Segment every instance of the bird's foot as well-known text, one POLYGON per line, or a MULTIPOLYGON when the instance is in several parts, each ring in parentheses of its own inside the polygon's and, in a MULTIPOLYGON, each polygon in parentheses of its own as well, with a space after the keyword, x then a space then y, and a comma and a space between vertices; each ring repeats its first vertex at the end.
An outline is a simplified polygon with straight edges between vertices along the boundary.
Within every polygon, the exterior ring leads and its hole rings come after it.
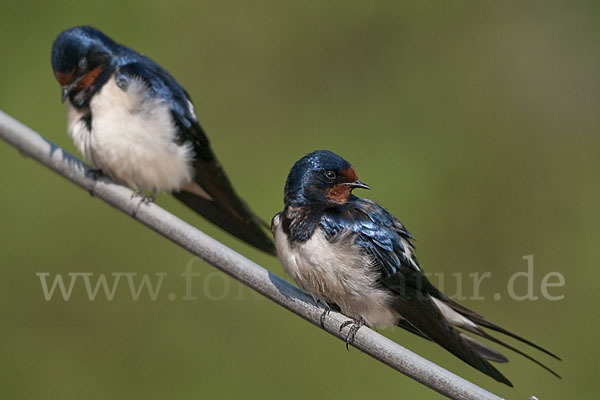
POLYGON ((328 305, 324 310, 320 317, 320 325, 323 329, 324 327, 324 321, 326 316, 330 313, 331 309, 328 305))
POLYGON ((103 172, 101 169, 90 169, 87 171, 87 175, 92 179, 95 181, 96 181, 105 174, 103 172))
MULTIPOLYGON (((95 182, 104 175, 103 171, 100 169, 89 169, 86 174, 88 176, 95 182)), ((95 183, 91 189, 89 189, 89 193, 93 198, 95 195, 94 191, 95 189, 95 183)))
POLYGON ((131 194, 131 199, 139 198, 138 197, 141 199, 141 204, 148 204, 154 202, 156 196, 156 192, 154 189, 150 195, 146 195, 143 191, 137 190, 131 194))
POLYGON ((319 299, 318 298, 316 302, 318 307, 320 302, 321 304, 322 302, 324 310, 320 317, 320 325, 323 329, 324 327, 324 321, 326 316, 330 313, 331 309, 330 305, 326 302, 319 299))
POLYGON ((346 349, 349 350, 349 345, 354 342, 355 336, 358 331, 361 327, 365 325, 365 321, 362 317, 357 320, 351 319, 353 320, 348 320, 341 324, 339 331, 341 332, 346 326, 351 325, 351 326, 346 337, 346 349))
POLYGON ((140 201, 131 215, 135 218, 142 204, 147 205, 154 202, 156 195, 156 190, 152 190, 151 194, 147 195, 143 192, 139 190, 137 190, 131 194, 131 199, 139 198, 138 197, 142 199, 140 201))

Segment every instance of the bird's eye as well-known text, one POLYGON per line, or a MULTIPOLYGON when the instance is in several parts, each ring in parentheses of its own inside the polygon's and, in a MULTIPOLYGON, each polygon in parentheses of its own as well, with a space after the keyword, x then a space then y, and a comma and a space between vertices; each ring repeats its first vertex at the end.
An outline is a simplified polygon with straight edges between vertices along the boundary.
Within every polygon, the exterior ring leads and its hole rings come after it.
POLYGON ((87 68, 88 62, 86 57, 84 56, 79 60, 78 65, 79 70, 85 70, 87 68))
POLYGON ((330 181, 334 181, 336 178, 336 173, 334 171, 328 170, 323 173, 326 179, 330 181))

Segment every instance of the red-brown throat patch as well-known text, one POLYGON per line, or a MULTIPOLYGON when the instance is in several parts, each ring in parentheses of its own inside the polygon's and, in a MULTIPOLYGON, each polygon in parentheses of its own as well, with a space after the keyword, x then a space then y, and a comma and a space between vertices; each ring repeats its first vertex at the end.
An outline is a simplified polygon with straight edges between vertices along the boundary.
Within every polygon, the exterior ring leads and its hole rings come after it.
POLYGON ((327 190, 326 197, 330 199, 339 203, 344 203, 348 201, 350 197, 353 188, 351 186, 344 184, 338 184, 327 190))
POLYGON ((348 201, 351 195, 353 188, 352 186, 345 184, 354 182, 358 180, 357 174, 354 168, 351 166, 344 170, 338 170, 339 177, 344 177, 345 183, 340 183, 327 190, 326 197, 339 203, 344 203, 348 201))
POLYGON ((100 65, 95 68, 79 79, 76 85, 75 89, 78 90, 82 90, 87 88, 92 85, 95 80, 102 71, 104 66, 100 65))

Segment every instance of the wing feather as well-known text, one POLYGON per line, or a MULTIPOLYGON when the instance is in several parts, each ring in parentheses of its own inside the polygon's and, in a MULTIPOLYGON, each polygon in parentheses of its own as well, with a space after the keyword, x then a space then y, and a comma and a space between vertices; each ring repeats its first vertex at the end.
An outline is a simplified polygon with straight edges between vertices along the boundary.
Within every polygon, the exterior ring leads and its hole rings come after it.
POLYGON ((398 321, 398 325, 414 333, 439 344, 456 356, 472 366, 499 381, 511 386, 510 381, 488 362, 508 362, 505 356, 488 346, 460 332, 456 327, 460 327, 510 349, 540 365, 558 377, 556 373, 532 357, 484 332, 479 325, 506 334, 547 353, 557 358, 554 354, 488 321, 481 316, 452 301, 435 287, 424 274, 414 254, 414 248, 411 242, 414 238, 400 222, 383 208, 370 200, 353 197, 351 201, 334 212, 327 214, 321 222, 322 227, 333 236, 348 229, 356 234, 356 243, 373 256, 377 266, 381 269, 381 284, 396 294, 394 308, 404 318, 398 321))

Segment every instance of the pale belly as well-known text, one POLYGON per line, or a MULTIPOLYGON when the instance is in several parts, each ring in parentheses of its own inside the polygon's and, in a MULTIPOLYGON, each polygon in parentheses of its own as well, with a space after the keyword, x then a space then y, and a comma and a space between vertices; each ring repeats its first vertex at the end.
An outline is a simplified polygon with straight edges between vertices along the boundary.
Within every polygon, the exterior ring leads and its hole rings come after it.
POLYGON ((83 114, 67 102, 68 130, 78 149, 95 167, 102 170, 114 179, 139 190, 155 190, 174 191, 191 182, 193 175, 193 151, 189 145, 179 145, 175 143, 176 128, 172 121, 168 105, 157 99, 149 99, 145 94, 146 89, 141 82, 132 81, 126 92, 120 89, 112 77, 90 101, 91 123, 91 133, 82 118, 83 114))
POLYGON ((307 242, 294 245, 290 244, 277 216, 274 221, 273 229, 278 256, 285 270, 294 281, 303 289, 310 293, 314 298, 337 304, 343 313, 355 319, 363 318, 368 325, 383 327, 393 325, 400 317, 391 306, 392 298, 390 292, 383 289, 377 283, 379 272, 372 265, 373 261, 371 257, 357 250, 350 240, 341 240, 336 243, 329 243, 319 228, 307 242))

